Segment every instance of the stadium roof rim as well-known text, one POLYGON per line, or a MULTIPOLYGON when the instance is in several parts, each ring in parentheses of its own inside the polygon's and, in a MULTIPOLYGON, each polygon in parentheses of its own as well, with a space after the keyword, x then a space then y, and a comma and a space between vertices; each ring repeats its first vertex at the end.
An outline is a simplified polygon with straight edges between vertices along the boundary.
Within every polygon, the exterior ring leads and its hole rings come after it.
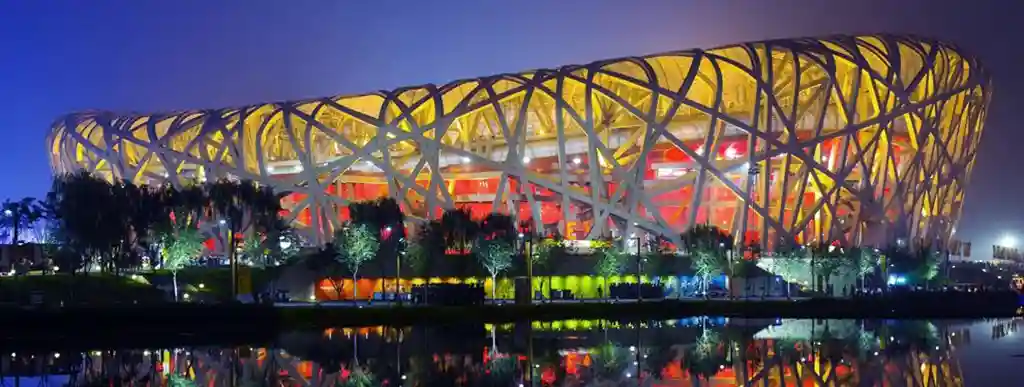
POLYGON ((442 84, 427 83, 362 93, 344 94, 289 100, 280 100, 227 107, 173 110, 162 112, 143 112, 131 111, 119 112, 101 109, 84 110, 60 115, 51 127, 57 126, 62 122, 75 117, 82 118, 108 116, 115 118, 169 117, 185 114, 199 114, 210 111, 236 110, 276 104, 296 104, 311 103, 319 100, 376 95, 381 96, 400 93, 408 90, 426 88, 442 89, 456 85, 480 80, 516 76, 529 73, 548 72, 558 72, 628 60, 633 60, 660 56, 699 53, 727 49, 736 47, 769 45, 780 46, 796 50, 806 50, 814 48, 828 50, 819 43, 826 41, 847 44, 857 39, 875 38, 887 42, 924 43, 943 46, 958 54, 961 58, 971 63, 969 77, 983 77, 979 84, 984 88, 991 88, 991 76, 977 58, 957 45, 941 40, 910 34, 875 33, 873 34, 839 34, 817 37, 783 38, 721 45, 711 48, 694 48, 661 52, 642 55, 602 59, 583 64, 572 64, 559 66, 555 68, 539 68, 513 72, 498 73, 490 75, 456 79, 442 84))

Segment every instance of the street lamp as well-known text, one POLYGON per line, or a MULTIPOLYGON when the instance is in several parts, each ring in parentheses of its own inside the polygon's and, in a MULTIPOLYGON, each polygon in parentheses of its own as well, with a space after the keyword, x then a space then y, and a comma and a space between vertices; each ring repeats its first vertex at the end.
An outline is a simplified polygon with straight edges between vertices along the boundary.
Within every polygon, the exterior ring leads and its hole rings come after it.
MULTIPOLYGON (((527 272, 527 286, 529 290, 529 298, 531 303, 536 297, 533 286, 533 248, 536 238, 532 223, 520 223, 520 228, 524 230, 517 234, 520 251, 525 261, 527 272)), ((543 300, 543 281, 540 288, 542 302, 543 300)))
POLYGON ((641 284, 642 272, 642 263, 641 238, 633 233, 633 237, 629 239, 636 241, 636 256, 637 278, 636 290, 637 302, 642 302, 642 288, 641 284))

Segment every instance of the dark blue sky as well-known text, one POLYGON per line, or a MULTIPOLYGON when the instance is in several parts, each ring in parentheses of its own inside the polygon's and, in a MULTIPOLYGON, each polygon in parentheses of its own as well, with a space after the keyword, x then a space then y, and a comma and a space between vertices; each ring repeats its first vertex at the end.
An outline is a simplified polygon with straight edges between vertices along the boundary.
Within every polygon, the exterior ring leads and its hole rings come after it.
POLYGON ((156 111, 240 105, 266 101, 360 92, 608 58, 774 38, 874 32, 913 33, 951 41, 980 57, 996 78, 995 96, 960 231, 975 242, 975 252, 988 255, 988 246, 1004 229, 1024 236, 1023 177, 1010 172, 1019 162, 1024 143, 1018 116, 1024 104, 1024 56, 1020 47, 1024 31, 1024 3, 1000 0, 805 1, 801 0, 645 1, 582 0, 348 1, 308 0, 11 0, 0 3, 0 128, 3 138, 0 159, 0 197, 43 196, 50 182, 44 139, 48 127, 57 115, 76 110, 156 111))

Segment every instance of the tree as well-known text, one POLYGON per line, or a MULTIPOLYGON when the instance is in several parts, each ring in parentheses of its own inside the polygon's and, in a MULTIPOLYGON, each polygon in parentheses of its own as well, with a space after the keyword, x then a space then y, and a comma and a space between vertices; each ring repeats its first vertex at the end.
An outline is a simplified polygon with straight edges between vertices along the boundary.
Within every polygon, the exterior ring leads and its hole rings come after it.
POLYGON ((786 294, 787 298, 791 298, 791 283, 795 282, 799 283, 799 279, 806 274, 810 266, 808 258, 809 253, 805 246, 801 245, 793 240, 782 240, 775 249, 774 255, 772 259, 774 266, 778 269, 778 273, 786 283, 786 294))
POLYGON ((625 269, 625 264, 628 254, 615 247, 612 247, 609 243, 598 248, 596 253, 598 261, 595 266, 595 273, 603 278, 605 296, 610 295, 610 288, 608 284, 608 277, 615 275, 619 275, 623 273, 625 269))
POLYGON ((250 246, 249 255, 255 254, 255 258, 262 258, 262 262, 258 262, 250 255, 250 259, 267 267, 274 267, 293 258, 301 245, 301 241, 287 222, 283 221, 280 216, 281 208, 280 202, 284 194, 277 194, 269 184, 253 188, 248 206, 250 215, 249 232, 245 240, 251 243, 255 240, 260 240, 262 251, 258 250, 255 246, 250 246))
POLYGON ((163 268, 171 272, 172 276, 174 296, 176 302, 178 299, 178 290, 177 273, 183 268, 192 260, 199 256, 205 250, 204 239, 199 231, 194 228, 183 225, 175 227, 162 235, 161 239, 163 247, 163 258, 164 256, 163 268))
POLYGON ((855 275, 861 283, 860 286, 862 290, 866 287, 866 276, 874 273, 880 262, 880 257, 877 249, 869 247, 857 247, 848 249, 846 263, 849 267, 847 270, 855 275))
POLYGON ((257 234, 251 234, 245 236, 242 243, 242 256, 250 262, 254 264, 262 264, 265 266, 269 266, 267 260, 269 253, 268 249, 265 247, 264 240, 257 234))
POLYGON ((706 298, 708 295, 708 287, 710 278, 724 274, 728 264, 727 260, 723 254, 718 254, 711 252, 703 252, 697 251, 692 258, 693 269, 701 279, 702 293, 706 298))
POLYGON ((470 251, 470 241, 476 239, 479 224, 473 220, 471 212, 467 209, 463 208, 446 210, 442 215, 441 224, 445 234, 446 245, 456 249, 461 253, 470 251))
POLYGON ((942 260, 942 256, 941 251, 932 249, 927 246, 919 246, 915 251, 915 258, 916 264, 911 273, 912 277, 919 283, 924 282, 926 286, 930 286, 930 282, 937 277, 942 260))
POLYGON ((340 242, 339 238, 340 230, 335 237, 335 241, 327 243, 319 248, 313 253, 308 255, 302 262, 306 269, 312 272, 318 273, 322 273, 330 283, 338 298, 342 299, 343 281, 335 280, 341 276, 348 275, 340 256, 338 246, 335 242, 340 242))
POLYGON ((684 246, 690 255, 693 268, 702 281, 702 291, 706 297, 709 277, 720 275, 730 268, 728 253, 733 249, 733 239, 729 234, 714 226, 703 224, 694 226, 681 235, 684 246))
POLYGON ((400 206, 394 198, 388 197, 383 197, 375 200, 356 202, 348 204, 349 213, 352 223, 365 224, 374 232, 380 242, 378 254, 386 263, 388 259, 394 259, 395 264, 395 290, 398 291, 399 287, 402 254, 406 245, 404 224, 405 218, 400 206))
POLYGON ((427 252, 429 247, 424 244, 417 238, 410 243, 406 250, 405 261, 413 273, 413 275, 420 276, 426 276, 426 272, 428 271, 430 264, 429 257, 427 252))
MULTIPOLYGON (((431 220, 419 224, 414 235, 405 252, 404 259, 414 276, 430 277, 432 265, 444 258, 445 252, 444 234, 439 221, 431 220)), ((430 292, 424 292, 425 295, 430 292)))
POLYGON ((420 224, 414 238, 407 249, 406 260, 416 276, 430 276, 430 269, 433 263, 443 258, 445 253, 444 232, 439 221, 431 220, 420 224))
POLYGON ((844 249, 827 243, 816 243, 810 247, 812 262, 812 269, 815 271, 812 279, 816 291, 823 292, 831 295, 830 289, 831 279, 844 264, 844 249))
POLYGON ((138 185, 126 180, 111 185, 111 190, 116 207, 104 210, 116 221, 119 243, 119 248, 114 257, 116 261, 112 263, 113 269, 118 270, 127 266, 138 266, 139 249, 148 250, 156 238, 150 232, 169 217, 169 209, 163 204, 160 190, 144 185, 138 185))
POLYGON ((74 251, 82 254, 86 273, 89 265, 96 259, 102 263, 104 259, 109 258, 115 250, 115 246, 120 246, 123 236, 119 216, 112 216, 120 206, 113 197, 111 184, 83 171, 78 173, 62 175, 56 178, 47 197, 48 208, 52 215, 52 219, 64 244, 74 251))
MULTIPOLYGON (((907 276, 913 274, 915 270, 919 267, 919 263, 915 254, 906 244, 895 244, 887 247, 883 253, 884 260, 883 273, 883 281, 889 282, 889 277, 900 277, 907 278, 907 276)), ((888 290, 888 285, 884 289, 888 290)), ((912 275, 910 279, 913 279, 912 275)))
MULTIPOLYGON (((549 238, 542 239, 536 246, 531 257, 531 264, 534 270, 541 269, 549 269, 553 261, 559 260, 568 254, 567 242, 563 239, 561 235, 556 233, 549 238)), ((548 279, 548 288, 550 293, 551 287, 551 277, 549 274, 548 279)), ((541 282, 540 291, 543 291, 543 284, 541 282)))
POLYGON ((497 276, 512 267, 513 255, 514 254, 512 246, 509 242, 503 239, 497 238, 489 239, 481 238, 473 245, 474 253, 482 266, 487 270, 492 279, 492 300, 496 300, 497 276))
POLYGON ((25 197, 18 201, 5 200, 1 206, 4 215, 12 230, 12 236, 11 245, 17 245, 20 240, 20 231, 25 228, 32 228, 38 220, 42 218, 43 214, 43 209, 39 202, 34 198, 30 197, 25 197))
POLYGON ((375 234, 367 224, 355 223, 342 228, 339 233, 335 238, 336 259, 337 259, 348 268, 352 276, 353 284, 353 300, 358 299, 358 288, 356 284, 358 277, 358 271, 362 265, 372 260, 376 257, 380 244, 375 234))
POLYGON ((244 218, 248 205, 247 201, 253 198, 252 192, 255 186, 252 181, 238 182, 226 179, 223 179, 206 184, 206 191, 210 204, 220 224, 226 231, 226 251, 231 269, 231 293, 233 297, 237 296, 237 258, 235 246, 236 234, 241 231, 244 224, 244 218))
POLYGON ((491 213, 479 222, 477 229, 480 236, 489 239, 501 239, 511 245, 516 239, 517 234, 514 219, 507 214, 495 213, 491 213))
POLYGON ((642 269, 642 272, 638 273, 638 283, 644 274, 649 276, 654 283, 659 283, 660 279, 659 274, 665 272, 670 267, 672 258, 671 256, 672 252, 670 248, 671 244, 665 237, 659 235, 648 238, 646 244, 649 249, 641 254, 641 258, 642 266, 637 269, 642 269))
MULTIPOLYGON (((271 242, 269 250, 271 258, 274 260, 274 265, 286 264, 292 262, 298 257, 302 247, 305 243, 291 227, 284 226, 278 228, 276 244, 271 242)), ((284 223, 283 219, 278 221, 284 223)))

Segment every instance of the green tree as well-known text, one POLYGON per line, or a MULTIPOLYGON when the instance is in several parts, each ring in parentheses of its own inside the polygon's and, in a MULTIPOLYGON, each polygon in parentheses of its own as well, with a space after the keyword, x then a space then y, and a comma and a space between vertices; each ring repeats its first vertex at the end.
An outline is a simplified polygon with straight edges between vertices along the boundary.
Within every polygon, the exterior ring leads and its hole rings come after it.
POLYGON ((850 267, 846 270, 855 275, 860 282, 861 289, 866 288, 866 276, 873 274, 880 264, 880 256, 878 250, 871 247, 866 246, 847 249, 847 255, 846 264, 850 267))
POLYGON ((336 259, 348 268, 352 276, 353 284, 353 296, 354 300, 358 298, 356 282, 358 278, 358 272, 361 266, 366 263, 371 261, 376 257, 380 244, 376 235, 367 224, 356 223, 347 225, 340 230, 335 238, 336 259))
MULTIPOLYGON (((555 261, 559 260, 565 257, 568 253, 567 243, 562 236, 557 233, 551 237, 543 239, 538 242, 534 248, 532 256, 530 257, 535 276, 538 269, 545 271, 549 269, 555 261)), ((551 276, 547 275, 549 293, 551 289, 551 276)), ((543 291, 543 282, 541 282, 539 291, 543 291)))
POLYGON ((378 257, 386 262, 395 262, 395 271, 394 284, 397 291, 400 280, 401 261, 403 257, 403 253, 407 244, 404 225, 405 217, 398 202, 392 197, 383 197, 370 201, 350 203, 348 207, 352 223, 365 224, 376 234, 380 243, 378 250, 378 257))
POLYGON ((784 279, 786 288, 786 294, 787 298, 791 298, 791 293, 792 283, 799 283, 801 278, 809 272, 810 265, 808 257, 810 253, 805 246, 799 244, 794 241, 780 241, 779 246, 776 247, 772 260, 777 270, 777 274, 784 279))
POLYGON ((591 365, 594 375, 597 379, 593 385, 608 385, 605 383, 616 383, 621 379, 622 375, 631 363, 633 355, 628 349, 617 346, 611 342, 607 342, 596 349, 591 355, 592 359, 591 365))
POLYGON ((610 287, 608 283, 608 277, 622 274, 625 270, 625 263, 628 258, 628 254, 615 247, 608 244, 598 248, 596 253, 598 261, 595 266, 595 272, 602 278, 604 287, 604 293, 607 298, 610 292, 610 287))
POLYGON ((707 296, 708 282, 711 277, 723 274, 730 269, 730 264, 728 254, 733 248, 733 238, 726 232, 714 226, 702 224, 691 228, 681 235, 681 239, 691 258, 691 264, 693 269, 701 279, 702 292, 707 296))
POLYGON ((177 302, 179 293, 178 289, 177 273, 194 259, 198 257, 205 249, 204 243, 204 239, 201 234, 197 229, 183 225, 175 227, 162 235, 161 239, 163 248, 162 254, 164 258, 163 264, 163 268, 171 272, 172 275, 174 298, 177 302))
POLYGON ((473 245, 474 253, 482 266, 487 270, 492 279, 492 300, 496 300, 497 276, 512 267, 514 251, 511 244, 506 240, 499 238, 495 238, 489 239, 481 238, 473 245))
MULTIPOLYGON (((419 224, 413 237, 405 251, 404 260, 407 266, 412 272, 414 276, 430 278, 431 274, 431 269, 434 264, 441 261, 445 255, 445 247, 443 230, 439 221, 431 220, 426 222, 419 224)), ((430 292, 424 292, 425 295, 430 292)))
POLYGON ((405 262, 412 272, 413 276, 425 276, 430 264, 428 253, 428 247, 423 244, 418 238, 411 241, 406 250, 405 258, 405 262))
POLYGON ((242 244, 242 256, 250 262, 254 264, 259 264, 267 267, 267 258, 269 255, 269 251, 265 246, 263 238, 258 234, 249 234, 244 237, 242 244))
POLYGON ((444 258, 445 252, 444 232, 439 221, 433 220, 419 224, 415 235, 408 247, 405 258, 409 267, 416 276, 430 277, 432 264, 444 258))
POLYGON ((814 287, 816 291, 830 294, 829 287, 831 284, 831 279, 844 265, 845 252, 843 248, 824 243, 816 243, 810 247, 812 262, 812 268, 814 272, 813 279, 814 287))
POLYGON ((927 246, 922 246, 915 249, 915 258, 916 264, 911 273, 912 277, 919 283, 923 283, 927 286, 930 286, 931 281, 937 277, 939 273, 939 268, 942 262, 942 255, 941 251, 933 249, 927 246))

